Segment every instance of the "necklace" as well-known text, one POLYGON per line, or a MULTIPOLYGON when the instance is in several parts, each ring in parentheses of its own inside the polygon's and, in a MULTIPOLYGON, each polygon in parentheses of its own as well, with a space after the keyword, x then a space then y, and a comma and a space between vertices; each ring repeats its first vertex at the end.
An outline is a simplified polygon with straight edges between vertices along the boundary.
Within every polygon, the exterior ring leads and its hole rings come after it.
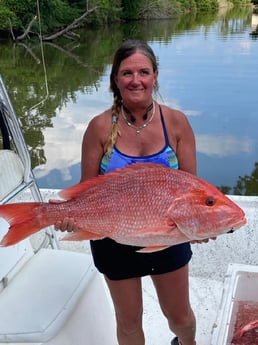
MULTIPOLYGON (((143 125, 139 126, 136 126, 131 123, 127 118, 124 112, 124 106, 122 105, 121 109, 121 113, 124 120, 128 126, 136 130, 136 134, 140 134, 141 130, 145 128, 150 124, 154 117, 155 113, 155 102, 151 103, 153 104, 152 109, 152 113, 148 121, 146 121, 143 125)), ((144 118, 148 111, 148 109, 146 113, 144 116, 144 118)), ((146 109, 150 108, 151 110, 150 106, 146 109)))
MULTIPOLYGON (((130 116, 131 122, 133 122, 133 124, 136 120, 135 116, 131 113, 129 109, 124 105, 123 106, 124 110, 126 113, 126 114, 130 116)), ((144 115, 142 117, 143 120, 147 120, 148 116, 148 112, 153 109, 153 101, 146 109, 146 111, 144 115)))

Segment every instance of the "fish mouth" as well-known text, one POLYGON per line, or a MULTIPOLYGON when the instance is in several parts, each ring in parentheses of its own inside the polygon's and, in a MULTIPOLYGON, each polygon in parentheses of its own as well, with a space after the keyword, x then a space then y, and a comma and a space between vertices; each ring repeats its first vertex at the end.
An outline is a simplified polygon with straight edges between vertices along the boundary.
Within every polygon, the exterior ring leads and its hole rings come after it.
POLYGON ((244 217, 242 218, 234 223, 234 224, 231 228, 227 233, 233 233, 233 232, 247 223, 247 219, 244 217))

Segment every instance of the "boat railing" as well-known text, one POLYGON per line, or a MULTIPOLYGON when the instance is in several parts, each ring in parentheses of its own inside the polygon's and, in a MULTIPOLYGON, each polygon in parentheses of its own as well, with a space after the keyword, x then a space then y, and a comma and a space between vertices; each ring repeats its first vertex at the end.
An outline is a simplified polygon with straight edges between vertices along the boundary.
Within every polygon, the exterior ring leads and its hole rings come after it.
MULTIPOLYGON (((29 189, 34 200, 38 201, 42 201, 42 197, 34 176, 31 166, 31 161, 30 156, 21 128, 20 124, 13 107, 4 84, 2 77, 0 75, 0 113, 3 137, 3 143, 7 143, 8 147, 3 147, 3 150, 0 150, 0 162, 1 166, 0 181, 0 204, 4 204, 13 200, 19 194, 27 189, 29 189)), ((44 246, 48 243, 54 248, 58 248, 58 243, 53 229, 50 227, 45 230, 44 246)))

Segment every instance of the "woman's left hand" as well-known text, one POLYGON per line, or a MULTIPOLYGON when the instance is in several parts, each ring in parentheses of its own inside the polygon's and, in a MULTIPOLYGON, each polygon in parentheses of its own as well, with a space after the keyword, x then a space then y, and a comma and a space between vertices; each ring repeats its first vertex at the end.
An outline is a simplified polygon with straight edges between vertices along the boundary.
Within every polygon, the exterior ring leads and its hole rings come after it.
POLYGON ((205 239, 201 240, 196 240, 190 241, 191 244, 202 243, 208 243, 210 239, 212 240, 216 240, 217 237, 213 237, 205 239))

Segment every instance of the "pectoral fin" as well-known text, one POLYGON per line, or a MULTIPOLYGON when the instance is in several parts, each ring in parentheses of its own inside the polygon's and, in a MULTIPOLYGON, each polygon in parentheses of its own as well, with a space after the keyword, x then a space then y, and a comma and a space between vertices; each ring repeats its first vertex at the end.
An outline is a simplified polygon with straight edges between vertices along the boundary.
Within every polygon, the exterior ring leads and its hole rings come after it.
POLYGON ((147 246, 149 247, 145 247, 139 250, 137 250, 137 252, 142 253, 150 253, 163 250, 168 248, 170 246, 147 246))
POLYGON ((189 238, 186 236, 173 224, 172 226, 167 225, 163 225, 155 227, 149 228, 140 229, 132 233, 128 233, 122 237, 116 238, 112 238, 117 241, 124 244, 136 245, 144 248, 139 250, 139 252, 153 252, 157 251, 162 250, 170 246, 185 242, 189 242, 189 238))
MULTIPOLYGON (((173 223, 170 224, 162 225, 156 227, 146 228, 141 229, 137 230, 137 233, 133 233, 132 232, 132 236, 134 236, 137 234, 137 237, 148 237, 163 236, 161 235, 167 236, 170 234, 171 234, 175 231, 173 230, 177 230, 177 226, 173 223)), ((130 233, 126 236, 130 237, 130 233)))
POLYGON ((69 233, 62 238, 61 240, 68 241, 77 241, 90 240, 94 240, 103 239, 105 236, 94 233, 87 231, 83 230, 79 230, 79 231, 69 233))

